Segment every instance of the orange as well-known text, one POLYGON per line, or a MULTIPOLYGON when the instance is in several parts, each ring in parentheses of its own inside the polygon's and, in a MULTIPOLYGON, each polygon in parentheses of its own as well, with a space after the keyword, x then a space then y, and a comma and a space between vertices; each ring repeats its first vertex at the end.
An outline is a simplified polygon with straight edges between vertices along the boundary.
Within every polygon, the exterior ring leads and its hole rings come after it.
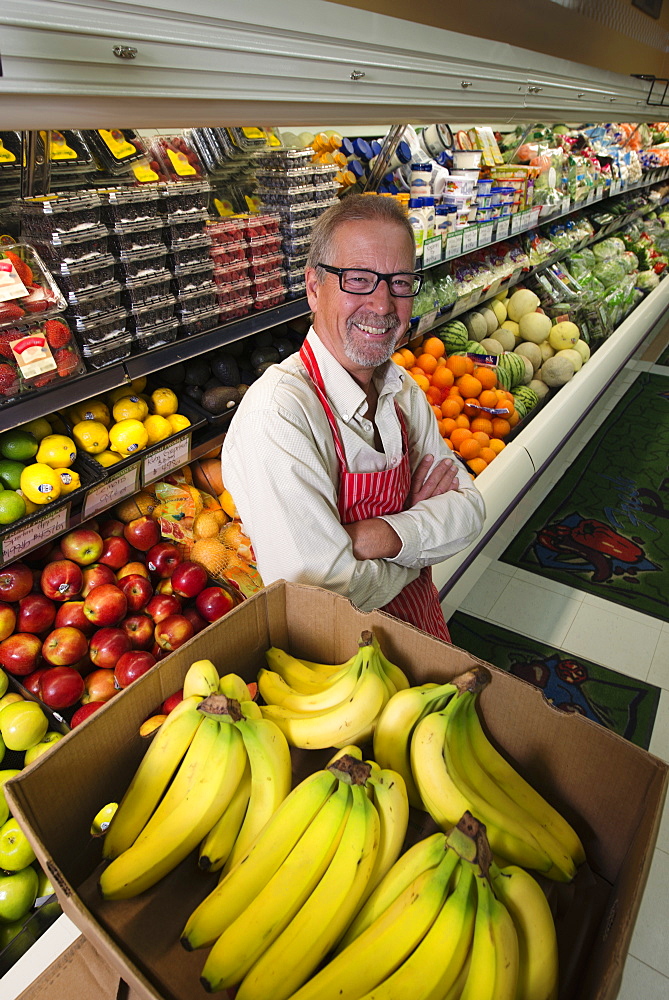
POLYGON ((444 418, 456 418, 461 412, 462 408, 461 401, 459 402, 456 398, 450 397, 445 399, 441 406, 441 413, 444 418))
POLYGON ((453 355, 447 359, 446 365, 453 373, 457 379, 467 373, 467 359, 462 356, 457 355, 453 355))
POLYGON ((444 437, 445 442, 452 452, 453 450, 454 452, 454 447, 451 441, 448 437, 444 437))
POLYGON ((519 413, 515 410, 508 418, 509 423, 511 428, 515 427, 520 420, 521 419, 519 413))
POLYGON ((456 427, 470 429, 470 423, 469 418, 464 415, 465 414, 461 414, 455 418, 456 427))
POLYGON ((497 378, 494 369, 484 366, 477 366, 472 374, 479 380, 485 389, 494 389, 497 385, 497 378))
POLYGON ((439 364, 432 376, 431 383, 433 387, 437 387, 440 389, 446 389, 451 387, 454 383, 454 374, 448 367, 445 361, 443 365, 439 364))
POLYGON ((471 422, 470 427, 473 432, 482 432, 489 437, 492 433, 492 422, 489 418, 482 416, 476 416, 471 422))
POLYGON ((446 421, 442 419, 438 419, 437 424, 438 422, 438 429, 441 436, 444 437, 446 436, 445 425, 446 421))
POLYGON ((468 429, 462 428, 457 428, 451 432, 450 440, 454 448, 458 450, 464 441, 471 437, 471 433, 468 429))
POLYGON ((426 391, 426 395, 430 403, 434 405, 440 406, 442 401, 443 394, 441 389, 437 387, 432 384, 426 391))
POLYGON ((417 356, 422 352, 422 345, 424 338, 421 334, 421 336, 414 338, 408 342, 409 349, 417 356))
POLYGON ((435 370, 437 366, 437 359, 432 354, 424 353, 418 356, 416 360, 416 365, 423 370, 426 374, 431 375, 435 370))
POLYGON ((458 449, 459 452, 464 459, 468 461, 479 456, 481 449, 480 443, 472 437, 463 440, 458 449))
POLYGON ((497 398, 495 393, 493 390, 484 388, 480 395, 478 400, 480 405, 487 408, 495 408, 497 404, 497 398))
POLYGON ((392 354, 390 359, 396 364, 403 368, 407 367, 406 366, 406 360, 403 354, 399 351, 392 354))
POLYGON ((490 440, 489 434, 485 433, 481 431, 474 430, 473 426, 470 426, 470 430, 472 430, 472 435, 474 439, 478 441, 482 448, 488 447, 490 440))
POLYGON ((485 461, 481 457, 477 457, 467 462, 468 466, 472 471, 475 475, 479 475, 480 473, 484 471, 487 466, 485 461))
POLYGON ((432 405, 431 408, 435 416, 438 421, 441 421, 442 417, 442 415, 440 407, 436 405, 432 405))
POLYGON ((470 374, 466 374, 457 379, 456 384, 462 394, 465 398, 470 397, 478 398, 478 397, 482 390, 482 386, 480 382, 470 374))
POLYGON ((437 359, 441 358, 445 352, 445 345, 437 336, 427 337, 422 346, 423 352, 433 355, 437 359))
POLYGON ((439 367, 447 365, 446 364, 446 358, 442 356, 442 357, 438 358, 437 362, 437 366, 439 367))
POLYGON ((472 358, 466 357, 465 356, 466 373, 472 375, 476 366, 472 358))
POLYGON ((412 351, 405 347, 400 349, 398 353, 402 355, 405 360, 405 364, 404 366, 408 369, 415 365, 415 357, 412 351))
POLYGON ((506 437, 510 432, 511 426, 508 420, 500 417, 496 417, 492 419, 493 431, 493 437, 500 438, 506 437))
POLYGON ((464 411, 465 414, 470 417, 477 417, 480 413, 480 407, 478 399, 474 397, 472 397, 465 400, 464 411))
POLYGON ((497 439, 493 438, 490 442, 489 448, 498 454, 505 448, 505 443, 501 439, 497 439))
POLYGON ((479 457, 489 464, 496 458, 497 454, 491 447, 482 447, 479 457))
POLYGON ((443 436, 450 436, 451 432, 456 429, 456 424, 454 419, 450 418, 444 418, 440 421, 444 428, 442 432, 443 436))
POLYGON ((425 391, 430 388, 430 384, 428 378, 422 370, 417 368, 412 368, 409 373, 414 379, 423 391, 425 391))

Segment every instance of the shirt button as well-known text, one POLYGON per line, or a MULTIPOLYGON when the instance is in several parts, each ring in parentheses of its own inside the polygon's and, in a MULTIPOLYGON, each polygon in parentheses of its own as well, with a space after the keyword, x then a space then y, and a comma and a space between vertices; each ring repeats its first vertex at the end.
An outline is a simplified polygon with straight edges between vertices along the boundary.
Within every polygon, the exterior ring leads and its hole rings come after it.
POLYGON ((349 418, 348 414, 344 413, 343 415, 342 413, 342 420, 344 421, 348 421, 349 419, 349 418))

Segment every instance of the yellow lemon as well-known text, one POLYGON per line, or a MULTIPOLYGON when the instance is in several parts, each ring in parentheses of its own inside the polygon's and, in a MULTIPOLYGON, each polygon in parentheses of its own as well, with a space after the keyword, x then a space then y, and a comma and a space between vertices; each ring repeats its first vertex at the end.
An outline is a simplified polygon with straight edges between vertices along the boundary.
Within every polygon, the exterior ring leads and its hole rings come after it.
POLYGON ((181 414, 176 413, 168 416, 167 419, 170 425, 171 433, 176 433, 190 426, 190 422, 188 418, 181 414))
POLYGON ((44 437, 40 443, 39 448, 35 457, 36 463, 47 465, 53 469, 58 468, 70 468, 76 457, 76 449, 74 441, 69 436, 61 434, 51 434, 44 437))
POLYGON ((152 409, 153 413, 165 417, 176 413, 178 409, 178 399, 175 393, 171 389, 165 388, 159 388, 151 394, 152 409))
POLYGON ((121 456, 109 450, 106 450, 94 456, 96 461, 102 466, 106 468, 115 464, 121 460, 121 456))
POLYGON ((132 389, 134 393, 139 394, 143 392, 146 386, 147 380, 146 376, 142 376, 132 380, 131 385, 132 389))
POLYGON ((148 436, 148 441, 150 445, 155 444, 170 436, 173 432, 169 422, 165 417, 158 415, 153 415, 146 418, 143 425, 148 436))
POLYGON ((32 502, 39 505, 43 505, 58 498, 61 493, 61 482, 60 477, 53 468, 43 463, 34 463, 25 467, 21 475, 20 486, 22 493, 32 502))
POLYGON ((127 383, 112 390, 106 394, 106 400, 111 407, 117 400, 122 398, 127 395, 131 395, 135 394, 131 383, 127 383))
POLYGON ((60 479, 61 488, 60 490, 61 494, 68 494, 79 488, 81 485, 80 476, 75 470, 67 469, 54 469, 55 473, 60 479))
POLYGON ((133 419, 125 419, 112 426, 109 433, 110 449, 125 458, 145 448, 148 441, 148 433, 141 421, 133 419))
POLYGON ((91 399, 71 409, 72 417, 76 423, 84 421, 93 421, 102 423, 107 429, 111 423, 110 410, 102 400, 96 399, 91 399))
POLYGON ((23 425, 22 425, 21 429, 32 434, 39 443, 45 436, 52 434, 51 425, 45 417, 41 417, 30 421, 23 425))
POLYGON ((34 512, 39 509, 38 505, 31 501, 20 489, 16 491, 18 495, 22 497, 24 501, 26 509, 26 514, 30 514, 34 512))
POLYGON ((102 422, 95 420, 87 420, 85 419, 76 424, 73 428, 73 436, 78 447, 85 451, 86 453, 95 455, 107 449, 109 444, 109 435, 106 427, 102 422))
POLYGON ((112 413, 114 421, 118 422, 122 420, 131 419, 142 421, 148 416, 149 408, 146 402, 137 395, 133 394, 121 398, 114 403, 112 413))

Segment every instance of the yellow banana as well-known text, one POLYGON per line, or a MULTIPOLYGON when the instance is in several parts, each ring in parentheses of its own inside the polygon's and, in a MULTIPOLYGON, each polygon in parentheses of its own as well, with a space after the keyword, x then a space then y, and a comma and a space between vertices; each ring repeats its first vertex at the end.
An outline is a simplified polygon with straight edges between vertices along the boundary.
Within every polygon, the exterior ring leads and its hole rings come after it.
POLYGON ((193 695, 199 695, 202 699, 218 692, 219 684, 218 672, 211 660, 204 659, 192 663, 188 670, 184 679, 183 691, 184 699, 188 698, 193 695))
POLYGON ((415 808, 425 809, 412 774, 410 756, 411 736, 419 720, 429 712, 442 709, 455 690, 454 686, 450 684, 441 685, 429 684, 401 690, 388 701, 377 722, 374 734, 374 756, 383 768, 388 768, 400 773, 404 779, 410 804, 415 808))
POLYGON ((287 683, 297 691, 307 694, 316 693, 325 687, 348 669, 355 658, 355 655, 343 664, 327 667, 321 664, 309 664, 276 647, 270 647, 265 654, 266 660, 269 668, 280 675, 287 683))
POLYGON ((395 900, 387 910, 350 945, 338 954, 310 980, 293 995, 293 1000, 356 1000, 372 989, 395 971, 420 942, 434 922, 446 897, 452 873, 459 860, 455 852, 449 849, 436 869, 424 872, 395 900))
POLYGON ((260 669, 258 673, 258 684, 259 690, 266 703, 270 705, 281 705, 287 709, 299 712, 312 712, 334 707, 350 696, 356 685, 362 665, 362 659, 359 655, 353 661, 348 669, 334 682, 315 693, 305 694, 294 689, 277 673, 270 670, 260 669))
POLYGON ((492 913, 492 928, 496 954, 494 996, 495 1000, 515 1000, 517 993, 519 969, 519 947, 518 938, 514 924, 510 914, 506 907, 494 895, 491 903, 492 913))
POLYGON ((246 813, 236 841, 223 869, 224 873, 230 871, 246 852, 261 830, 290 791, 292 777, 290 751, 285 738, 279 729, 270 720, 249 718, 235 724, 242 735, 251 767, 251 792, 246 813))
POLYGON ((373 638, 373 645, 376 651, 380 666, 386 676, 393 684, 397 691, 410 688, 410 684, 404 672, 395 664, 390 661, 384 654, 375 635, 373 638))
POLYGON ((240 709, 245 719, 262 719, 262 713, 259 706, 255 701, 250 700, 240 702, 240 709))
POLYGON ((572 859, 550 832, 507 795, 505 790, 486 772, 476 757, 469 735, 469 727, 466 720, 468 701, 464 696, 455 695, 446 737, 456 775, 462 776, 467 787, 475 789, 478 796, 498 810, 501 815, 510 817, 529 833, 553 861, 552 869, 544 874, 559 881, 571 881, 577 872, 572 859))
POLYGON ((585 853, 581 842, 576 832, 562 815, 545 800, 515 769, 495 748, 485 734, 476 710, 475 698, 466 692, 462 697, 466 699, 467 707, 466 715, 468 734, 474 755, 482 766, 505 792, 511 798, 523 808, 561 844, 577 866, 585 860, 585 853))
POLYGON ((299 784, 280 805, 270 820, 247 850, 242 854, 238 863, 192 913, 182 934, 182 944, 189 950, 212 944, 257 895, 276 872, 314 818, 338 785, 336 777, 330 771, 324 770, 314 773, 299 784))
POLYGON ((202 699, 198 696, 190 696, 177 705, 160 727, 146 751, 105 835, 103 846, 103 856, 108 859, 115 858, 132 845, 149 819, 188 748, 203 719, 203 714, 197 711, 197 706, 202 699))
POLYGON ((438 990, 442 997, 455 983, 466 961, 473 936, 476 908, 476 892, 472 865, 461 861, 457 869, 459 873, 456 888, 443 905, 435 921, 416 948, 393 974, 364 996, 363 1000, 425 1000, 438 990))
POLYGON ((447 734, 455 698, 440 712, 428 714, 417 725, 411 742, 411 763, 417 785, 428 812, 443 829, 455 827, 466 810, 471 812, 485 824, 489 841, 493 850, 519 864, 546 872, 552 868, 552 860, 528 831, 506 814, 502 814, 487 802, 472 788, 465 784, 463 777, 456 773, 450 754, 447 734))
POLYGON ((417 877, 429 870, 436 868, 443 859, 446 848, 446 837, 442 832, 438 832, 418 842, 402 855, 371 894, 357 915, 350 924, 339 945, 337 950, 341 951, 355 940, 388 909, 401 893, 405 891, 417 877))
POLYGON ((493 891, 509 912, 514 923, 518 937, 519 953, 519 971, 517 1000, 556 1000, 558 993, 558 956, 556 932, 551 910, 545 895, 536 880, 521 868, 513 866, 500 870, 493 866, 491 870, 493 891))
POLYGON ((492 890, 484 876, 478 874, 475 879, 477 892, 477 907, 471 951, 471 962, 467 978, 461 996, 461 1000, 498 1000, 495 992, 496 974, 498 957, 493 932, 492 908, 494 901, 492 890))
POLYGON ((326 767, 329 767, 342 757, 347 755, 355 757, 357 760, 362 761, 363 755, 362 751, 358 746, 350 744, 338 749, 331 759, 327 763, 326 767))
POLYGON ((371 878, 368 884, 367 894, 371 893, 396 862, 401 852, 407 830, 409 817, 409 807, 404 780, 398 773, 388 769, 379 769, 371 773, 368 783, 373 789, 373 801, 380 817, 380 844, 371 878))
POLYGON ((240 702, 247 702, 252 700, 250 691, 247 685, 239 675, 233 673, 229 673, 220 677, 218 684, 218 692, 240 702))
POLYGON ((181 862, 200 842, 226 808, 238 784, 245 765, 245 756, 243 743, 235 726, 205 717, 200 729, 210 729, 214 735, 208 752, 203 753, 202 765, 187 794, 161 825, 139 843, 134 845, 113 861, 101 874, 99 884, 103 897, 109 899, 121 899, 135 896, 152 886, 181 862))
POLYGON ((301 664, 316 673, 326 677, 331 676, 348 666, 352 657, 340 664, 327 664, 320 662, 311 661, 300 657, 298 659, 301 664))
POLYGON ((463 966, 456 980, 449 990, 444 994, 440 986, 425 1000, 461 1000, 461 996, 468 977, 471 964, 471 949, 467 956, 463 966))
POLYGON ((363 785, 352 785, 353 802, 343 835, 328 870, 295 917, 256 962, 239 987, 235 1000, 285 1000, 309 978, 340 937, 359 905, 372 870, 379 842, 379 823, 375 809, 365 794, 363 785))
POLYGON ((275 874, 252 902, 226 929, 214 944, 207 958, 201 976, 201 982, 210 993, 239 983, 267 948, 282 932, 309 897, 332 861, 344 831, 352 803, 351 787, 342 781, 307 828, 300 839, 275 874))
POLYGON ((245 768, 237 788, 228 806, 220 818, 201 843, 199 851, 198 866, 205 871, 217 871, 222 868, 232 849, 239 833, 248 805, 251 789, 251 772, 249 763, 247 759, 245 768))

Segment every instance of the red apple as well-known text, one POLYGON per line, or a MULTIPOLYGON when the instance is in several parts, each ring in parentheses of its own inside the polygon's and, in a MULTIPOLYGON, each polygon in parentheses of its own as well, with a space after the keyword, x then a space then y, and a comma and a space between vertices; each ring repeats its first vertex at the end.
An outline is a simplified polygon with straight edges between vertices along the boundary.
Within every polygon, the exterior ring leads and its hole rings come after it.
POLYGON ((71 729, 73 729, 84 721, 98 709, 106 703, 101 701, 98 702, 92 701, 82 705, 76 710, 71 719, 69 724, 71 729))
POLYGON ((61 628, 57 628, 48 634, 43 643, 42 650, 42 656, 50 664, 56 666, 71 666, 83 658, 88 650, 88 639, 80 630, 71 626, 66 626, 61 628))
POLYGON ((123 577, 118 583, 119 587, 126 597, 128 610, 132 612, 137 612, 142 610, 153 596, 153 589, 149 580, 145 577, 138 574, 133 574, 123 577))
POLYGON ((179 690, 166 698, 162 704, 160 710, 162 714, 168 714, 179 704, 183 701, 183 689, 179 689, 179 690))
POLYGON ((83 571, 83 584, 81 592, 81 596, 85 598, 95 587, 105 584, 111 584, 116 585, 117 581, 113 569, 110 567, 101 563, 95 563, 86 567, 83 571))
POLYGON ((196 607, 198 611, 207 622, 212 622, 216 621, 222 617, 233 607, 235 602, 229 593, 221 587, 217 586, 213 586, 201 591, 196 598, 196 607))
POLYGON ((168 616, 181 613, 181 602, 179 598, 169 595, 155 594, 145 607, 144 612, 152 618, 155 624, 157 624, 168 616))
POLYGON ((71 666, 57 666, 45 671, 40 677, 39 690, 39 696, 46 705, 53 709, 62 709, 70 707, 79 701, 85 689, 85 682, 79 673, 71 666))
POLYGON ((37 566, 42 566, 49 561, 49 554, 53 546, 52 542, 48 541, 32 551, 25 556, 25 562, 32 567, 37 566))
POLYGON ((26 676, 34 671, 38 667, 42 646, 42 642, 38 637, 30 633, 15 633, 0 643, 0 667, 17 676, 26 676))
POLYGON ((115 519, 110 519, 103 522, 100 526, 99 532, 102 538, 105 539, 112 537, 124 537, 124 533, 125 523, 115 519))
POLYGON ((194 598, 206 587, 208 580, 208 575, 205 569, 198 563, 191 561, 184 561, 176 566, 171 577, 172 586, 175 594, 185 598, 194 598))
POLYGON ((183 610, 183 615, 190 621, 193 626, 195 634, 197 634, 207 627, 210 623, 201 616, 195 607, 189 607, 183 610))
POLYGON ((114 673, 115 682, 120 688, 124 688, 148 671, 157 661, 150 652, 143 650, 133 650, 122 655, 119 659, 116 665, 114 673))
POLYGON ((133 547, 145 553, 160 541, 160 531, 158 523, 153 518, 148 515, 144 515, 129 522, 124 528, 124 538, 133 547))
POLYGON ((61 560, 65 558, 64 553, 60 544, 57 543, 52 545, 48 553, 48 556, 45 562, 47 563, 61 560))
POLYGON ((95 629, 95 625, 87 619, 83 613, 84 600, 77 600, 75 601, 68 601, 58 607, 54 623, 56 627, 74 626, 87 635, 91 635, 95 629))
POLYGON ((148 570, 163 579, 171 577, 174 569, 181 561, 181 556, 179 550, 176 545, 170 542, 164 541, 154 545, 148 550, 146 559, 148 570))
MULTIPOLYGON (((45 632, 53 627, 56 615, 57 605, 51 600, 40 593, 31 593, 20 600, 17 622, 17 631, 34 633, 36 634, 45 632)), ((0 608, 0 618, 3 612, 0 608)))
POLYGON ((149 571, 144 563, 138 560, 134 560, 129 562, 116 573, 116 580, 119 581, 129 575, 138 575, 143 576, 148 580, 150 576, 149 571))
POLYGON ((131 551, 131 547, 128 543, 125 538, 112 536, 104 540, 102 553, 99 558, 99 562, 106 565, 116 571, 122 568, 129 560, 131 551))
POLYGON ((165 650, 155 641, 150 651, 157 661, 162 660, 165 656, 169 655, 167 650, 165 650))
POLYGON ((86 597, 84 603, 84 614, 90 621, 99 626, 114 626, 119 624, 126 615, 127 607, 126 597, 117 585, 103 584, 93 589, 86 597))
POLYGON ((177 649, 190 639, 195 633, 193 626, 188 618, 180 614, 169 616, 156 625, 154 634, 156 641, 161 648, 170 651, 177 649))
POLYGON ((94 702, 106 702, 117 693, 117 689, 114 683, 114 675, 112 670, 104 669, 97 669, 88 674, 84 679, 85 692, 81 697, 82 704, 86 704, 94 702))
POLYGON ((172 579, 160 579, 157 583, 155 590, 155 594, 161 594, 169 596, 173 596, 174 592, 172 583, 172 579))
POLYGON ((150 649, 154 641, 154 633, 155 623, 151 618, 144 614, 137 614, 126 618, 122 621, 120 627, 129 639, 131 649, 137 649, 146 650, 150 649))
POLYGON ((10 602, 17 602, 31 592, 33 584, 33 577, 31 569, 24 563, 16 562, 2 568, 0 572, 0 600, 10 602))
POLYGON ((84 527, 79 527, 69 532, 60 539, 60 544, 64 557, 82 566, 89 565, 98 561, 103 549, 103 540, 97 531, 84 527))
MULTIPOLYGON (((12 635, 17 625, 17 617, 15 609, 9 604, 0 601, 0 641, 12 635)), ((19 628, 19 631, 36 631, 32 629, 19 628)), ((25 599, 30 599, 30 595, 27 595, 27 598, 22 598, 21 604, 25 599)))
POLYGON ((105 627, 96 631, 89 641, 89 657, 96 668, 113 669, 121 655, 130 650, 131 646, 130 640, 123 628, 115 627, 105 627))
POLYGON ((39 697, 39 684, 40 678, 50 667, 43 666, 38 668, 31 673, 22 678, 21 685, 37 697, 39 697))
POLYGON ((83 574, 81 568, 71 560, 64 559, 49 563, 43 570, 40 582, 43 594, 52 600, 64 602, 77 596, 81 591, 83 584, 83 574))

